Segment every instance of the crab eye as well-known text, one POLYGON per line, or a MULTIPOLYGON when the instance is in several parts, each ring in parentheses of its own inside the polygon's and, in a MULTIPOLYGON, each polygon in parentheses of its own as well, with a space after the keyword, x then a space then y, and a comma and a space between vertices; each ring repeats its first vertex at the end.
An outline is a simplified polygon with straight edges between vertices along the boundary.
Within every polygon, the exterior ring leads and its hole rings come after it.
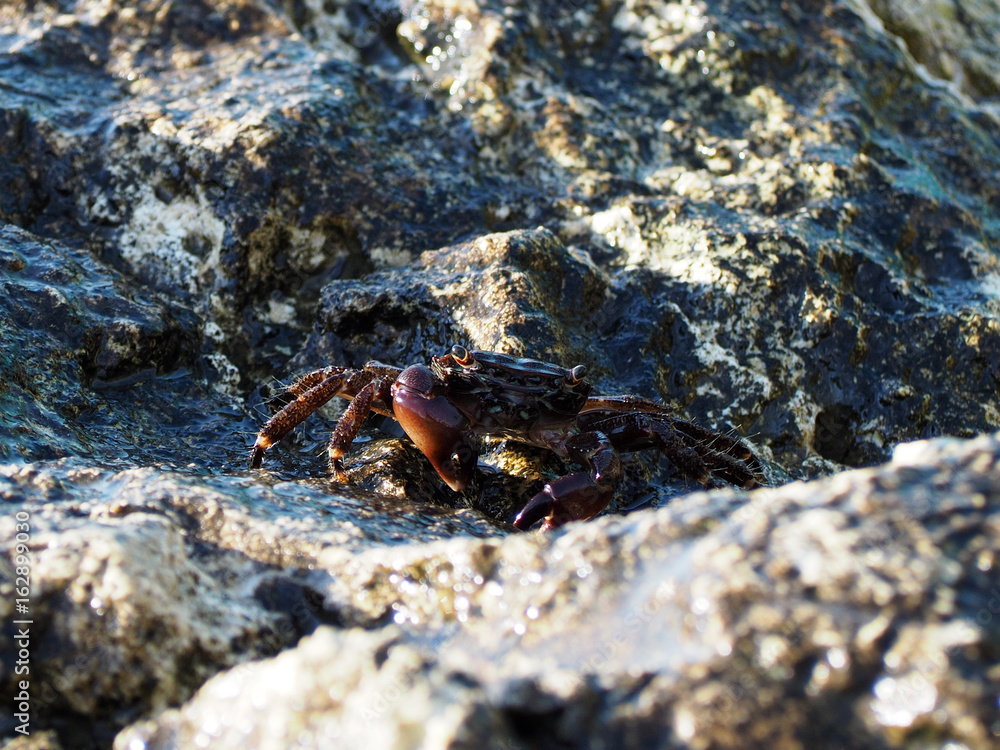
POLYGON ((567 373, 566 379, 569 384, 574 385, 582 381, 586 373, 586 367, 582 365, 577 365, 567 373))
POLYGON ((451 354, 459 365, 468 366, 472 363, 473 359, 467 350, 463 347, 459 345, 453 345, 451 349, 451 354))

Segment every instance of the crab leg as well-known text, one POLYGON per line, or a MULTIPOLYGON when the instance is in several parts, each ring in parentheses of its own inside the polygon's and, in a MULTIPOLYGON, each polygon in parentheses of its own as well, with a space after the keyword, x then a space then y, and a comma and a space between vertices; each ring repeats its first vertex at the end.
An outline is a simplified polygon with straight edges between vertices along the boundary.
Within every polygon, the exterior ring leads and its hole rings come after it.
POLYGON ((750 464, 754 464, 753 469, 758 472, 762 470, 754 454, 742 441, 737 438, 710 430, 690 422, 673 417, 665 406, 655 401, 639 397, 624 395, 616 396, 593 396, 589 398, 579 414, 591 414, 591 420, 601 418, 593 413, 599 411, 606 412, 609 417, 616 413, 623 414, 634 412, 655 415, 655 419, 668 425, 694 442, 722 453, 729 453, 750 464))
MULTIPOLYGON (((607 434, 615 449, 627 452, 649 448, 655 448, 668 457, 680 472, 708 487, 713 485, 713 474, 747 490, 764 482, 764 473, 758 459, 741 440, 706 429, 687 421, 670 418, 660 406, 658 415, 651 410, 629 411, 600 415, 591 410, 588 419, 581 420, 588 429, 600 430, 607 434)), ((613 403, 634 405, 634 401, 629 397, 620 397, 629 400, 613 403)), ((657 404, 646 401, 643 406, 657 404)))
POLYGON ((384 402, 389 398, 391 381, 382 378, 372 380, 362 387, 357 393, 342 415, 331 437, 328 448, 329 459, 336 481, 347 481, 341 460, 357 436, 375 401, 384 402))
POLYGON ((293 384, 287 392, 291 394, 297 394, 296 398, 271 418, 259 432, 250 454, 250 468, 260 468, 265 451, 283 438, 307 417, 325 404, 339 393, 347 380, 358 372, 341 368, 325 368, 305 375, 293 384))
POLYGON ((282 395, 282 399, 291 398, 297 398, 304 393, 319 385, 329 378, 337 369, 342 369, 346 372, 346 368, 324 368, 305 374, 288 387, 282 395))
POLYGON ((628 395, 618 395, 614 396, 590 396, 580 410, 581 414, 598 410, 610 412, 646 412, 665 415, 669 414, 667 408, 662 404, 652 400, 640 397, 628 395))
MULTIPOLYGON (((337 367, 328 367, 308 373, 300 378, 285 391, 285 396, 295 396, 293 400, 270 419, 260 431, 251 450, 249 464, 250 468, 259 468, 266 450, 282 439, 293 429, 310 415, 337 395, 353 400, 373 379, 393 379, 400 370, 371 361, 361 370, 337 367)), ((388 394, 377 393, 375 398, 369 402, 369 409, 389 417, 393 416, 391 402, 387 398, 388 394)))
POLYGON ((590 473, 576 472, 559 478, 545 485, 542 491, 533 497, 516 517, 514 524, 518 529, 527 530, 538 521, 543 519, 542 532, 575 520, 587 520, 604 510, 610 502, 622 477, 622 467, 620 458, 608 438, 600 432, 592 431, 572 435, 565 441, 565 448, 570 458, 589 467, 590 473))

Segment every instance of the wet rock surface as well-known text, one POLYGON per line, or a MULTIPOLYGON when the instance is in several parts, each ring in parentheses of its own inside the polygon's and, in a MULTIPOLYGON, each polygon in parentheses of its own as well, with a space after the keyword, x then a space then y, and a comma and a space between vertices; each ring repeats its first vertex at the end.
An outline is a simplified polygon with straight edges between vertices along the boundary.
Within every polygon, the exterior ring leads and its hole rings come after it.
POLYGON ((776 746, 790 737, 811 747, 889 747, 929 741, 985 748, 994 742, 997 676, 983 669, 996 658, 998 630, 989 600, 995 536, 1000 524, 1000 437, 962 443, 953 440, 905 445, 889 466, 753 493, 692 494, 659 511, 578 525, 558 538, 520 536, 474 541, 460 539, 358 554, 332 578, 324 599, 377 620, 390 613, 396 624, 375 629, 322 627, 281 656, 227 672, 209 681, 186 706, 122 732, 115 747, 185 747, 204 739, 218 747, 358 746, 473 747, 739 747, 752 735, 754 745, 776 746), (281 723, 260 718, 260 705, 273 708, 281 723))
MULTIPOLYGON (((125 2, 0 3, 0 540, 15 539, 17 512, 30 516, 33 737, 0 724, 10 747, 242 746, 251 735, 258 746, 498 746, 746 746, 992 746, 1000 735, 995 541, 999 474, 997 437, 974 437, 1000 429, 1000 264, 996 177, 1000 169, 989 3, 924 6, 869 2, 555 3, 217 0, 125 2), (518 505, 566 466, 544 452, 501 443, 486 446, 483 471, 466 494, 451 494, 408 441, 368 426, 348 458, 349 487, 327 478, 323 446, 341 407, 329 405, 268 454, 264 472, 246 472, 246 452, 283 383, 323 364, 420 363, 454 343, 586 367, 599 391, 662 399, 686 419, 749 436, 776 486, 794 478, 835 477, 756 492, 692 493, 665 459, 636 455, 612 511, 663 505, 542 537, 509 534, 518 505)), ((0 543, 0 693, 15 695, 15 541, 0 543)))
POLYGON ((891 0, 864 0, 873 13, 867 19, 875 26, 897 36, 916 62, 924 66, 931 78, 950 82, 972 99, 993 100, 1000 92, 1000 70, 995 55, 998 12, 1000 7, 994 0, 979 0, 969 3, 945 2, 934 5, 924 2, 895 2, 891 0))
MULTIPOLYGON (((398 544, 500 534, 499 530, 480 515, 341 490, 327 481, 285 481, 149 468, 112 471, 64 460, 2 467, 0 498, 11 511, 2 520, 3 539, 16 539, 16 509, 30 510, 32 652, 30 661, 36 722, 56 728, 62 738, 109 745, 118 726, 184 701, 211 675, 230 666, 279 652, 322 623, 366 622, 373 626, 382 618, 322 605, 330 572, 316 572, 321 556, 346 561, 370 546, 385 552, 398 544)), ((14 620, 14 556, 2 558, 5 623, 14 620)), ((6 690, 14 694, 16 651, 12 629, 3 641, 6 690)))

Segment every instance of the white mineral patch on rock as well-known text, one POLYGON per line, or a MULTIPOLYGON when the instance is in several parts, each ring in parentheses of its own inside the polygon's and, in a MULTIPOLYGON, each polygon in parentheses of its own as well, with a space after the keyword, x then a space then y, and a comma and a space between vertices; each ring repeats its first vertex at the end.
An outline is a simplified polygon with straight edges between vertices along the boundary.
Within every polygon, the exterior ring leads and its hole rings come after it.
POLYGON ((200 188, 194 197, 180 197, 166 204, 158 198, 151 187, 146 186, 138 197, 129 222, 122 230, 119 238, 122 256, 138 275, 147 277, 158 286, 179 287, 195 294, 199 291, 200 281, 204 273, 218 264, 225 228, 224 222, 213 214, 211 207, 200 188))
POLYGON ((607 242, 609 246, 622 249, 627 253, 627 263, 631 265, 642 262, 649 256, 649 248, 644 240, 640 229, 637 225, 630 206, 626 204, 620 204, 603 211, 594 214, 588 219, 592 231, 601 236, 607 242))
POLYGON ((218 374, 218 378, 212 383, 212 387, 218 392, 230 396, 236 397, 239 395, 240 373, 238 368, 224 355, 218 352, 207 355, 207 357, 215 368, 218 374))
POLYGON ((306 272, 313 272, 319 269, 327 259, 324 249, 327 241, 326 234, 318 230, 303 229, 293 226, 288 228, 290 239, 289 253, 292 261, 295 266, 306 272))

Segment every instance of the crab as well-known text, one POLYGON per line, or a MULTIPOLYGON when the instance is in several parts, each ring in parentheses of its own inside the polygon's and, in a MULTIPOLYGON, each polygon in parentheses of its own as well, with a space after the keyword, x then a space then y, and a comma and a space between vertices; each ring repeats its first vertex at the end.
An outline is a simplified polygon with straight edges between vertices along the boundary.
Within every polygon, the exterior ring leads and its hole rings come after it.
POLYGON ((429 366, 418 364, 403 369, 371 361, 360 369, 331 366, 305 374, 289 387, 285 395, 292 400, 262 427, 250 452, 250 468, 260 468, 265 452, 314 412, 337 395, 351 400, 331 435, 328 452, 335 479, 346 482, 343 459, 370 411, 395 419, 448 486, 457 493, 465 489, 473 478, 480 450, 480 435, 508 439, 545 448, 585 469, 552 480, 521 509, 513 524, 524 531, 541 521, 542 531, 596 516, 609 505, 624 474, 619 452, 656 449, 666 456, 680 473, 710 488, 722 480, 747 490, 765 482, 762 464, 742 440, 671 416, 663 405, 640 397, 591 395, 592 386, 585 378, 586 368, 580 364, 569 369, 536 360, 483 351, 470 351, 456 344, 446 355, 433 357, 429 366))

